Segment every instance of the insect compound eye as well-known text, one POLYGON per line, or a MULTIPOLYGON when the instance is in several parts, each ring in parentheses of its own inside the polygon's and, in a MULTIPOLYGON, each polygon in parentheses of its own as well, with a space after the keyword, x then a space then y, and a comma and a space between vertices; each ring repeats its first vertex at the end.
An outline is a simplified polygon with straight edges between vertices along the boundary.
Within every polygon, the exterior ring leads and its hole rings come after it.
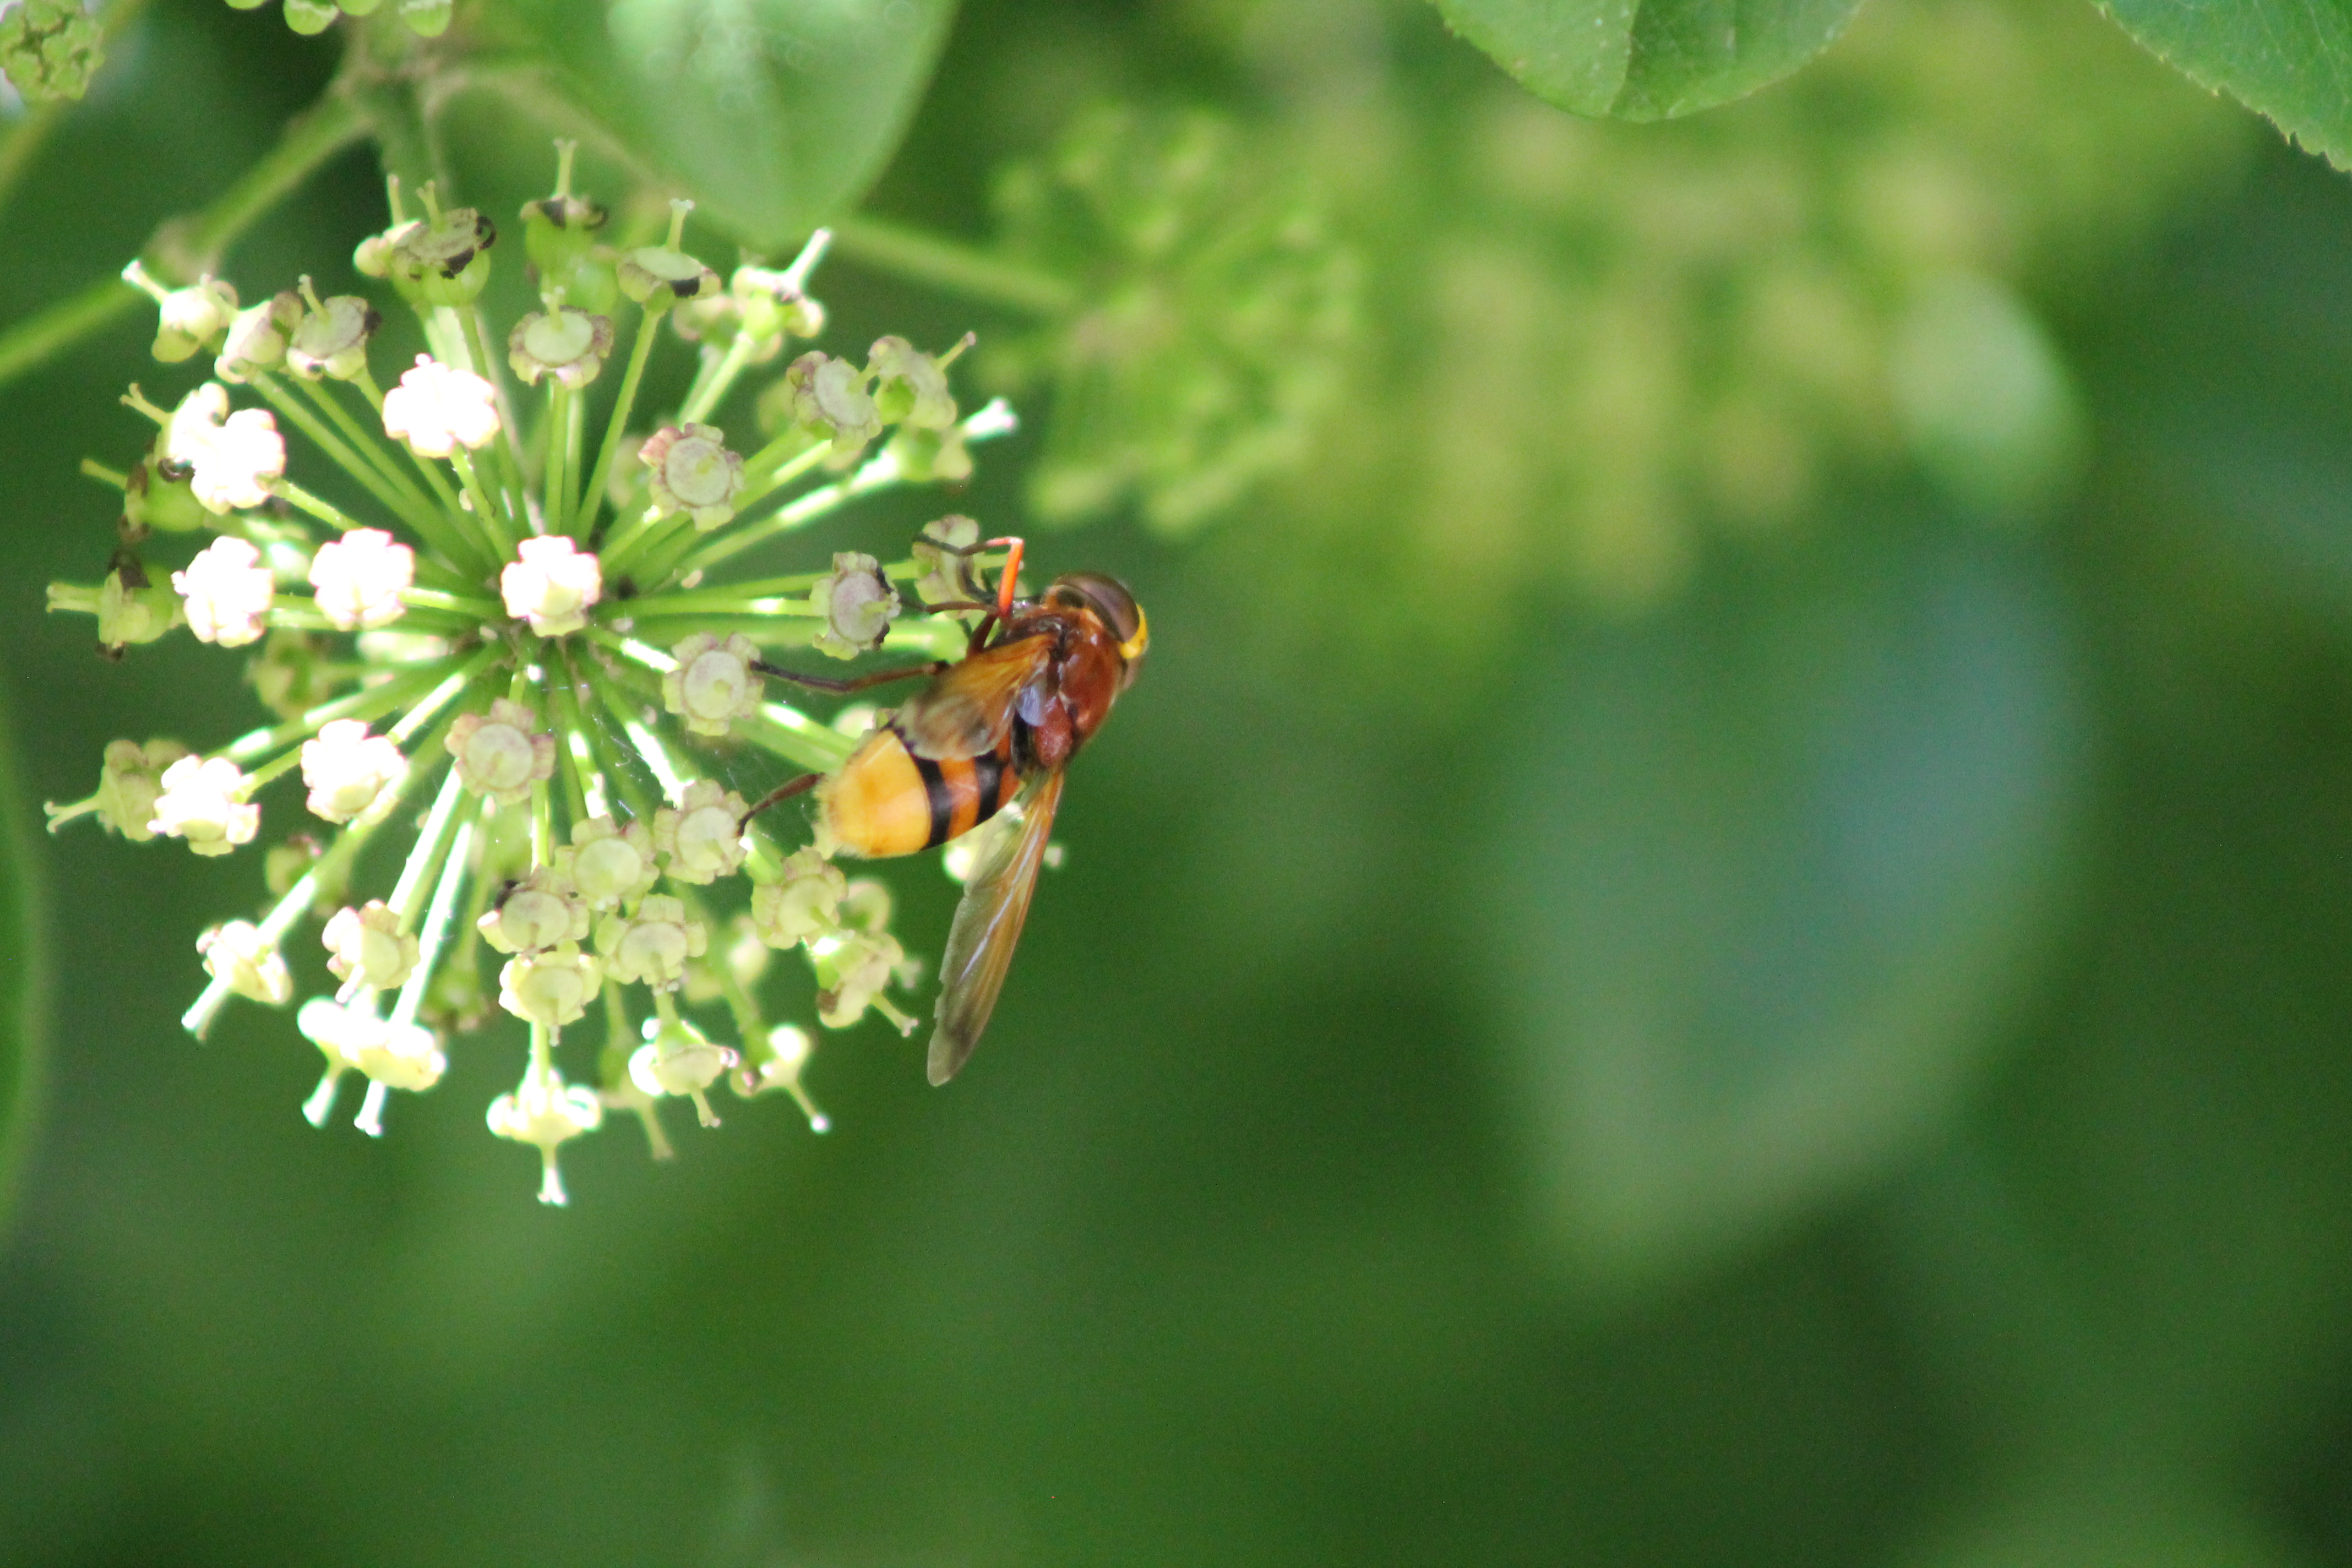
POLYGON ((1071 574, 1057 580, 1055 587, 1066 591, 1087 607, 1091 608, 1119 640, 1123 656, 1131 663, 1141 657, 1149 643, 1144 615, 1128 589, 1114 578, 1099 573, 1071 574))

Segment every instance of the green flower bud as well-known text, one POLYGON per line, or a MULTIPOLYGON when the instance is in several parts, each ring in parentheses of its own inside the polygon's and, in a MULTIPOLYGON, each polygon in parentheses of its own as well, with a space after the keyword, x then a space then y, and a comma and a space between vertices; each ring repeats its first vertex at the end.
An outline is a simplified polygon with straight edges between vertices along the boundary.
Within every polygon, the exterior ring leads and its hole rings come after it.
POLYGON ((942 361, 917 351, 907 339, 887 335, 873 343, 866 374, 876 381, 873 401, 879 418, 885 423, 908 425, 915 429, 939 431, 953 427, 957 418, 956 402, 948 388, 942 361))
POLYGON ((451 0, 401 0, 398 14, 403 24, 419 37, 436 37, 446 30, 455 9, 451 0))
POLYGON ((321 301, 312 297, 310 307, 292 334, 285 357, 290 369, 306 379, 352 380, 366 369, 367 342, 382 322, 381 315, 364 300, 355 296, 335 296, 321 301))
POLYGON ((26 0, 0 16, 0 70, 28 101, 81 99, 91 75, 103 64, 102 34, 97 20, 73 0, 26 0))
POLYGON ((232 321, 215 364, 215 372, 225 382, 242 383, 252 374, 274 370, 284 363, 289 343, 301 321, 304 309, 300 297, 289 289, 238 312, 232 321))
POLYGON ((617 268, 620 291, 649 311, 659 313, 677 302, 717 291, 722 286, 717 274, 703 263, 677 249, 667 246, 643 247, 625 253, 617 268))
POLYGON ((609 216, 603 206, 578 197, 560 195, 525 204, 522 208, 526 256, 544 289, 565 289, 568 294, 573 271, 587 260, 609 216))
POLYGON ((393 280, 425 306, 464 306, 472 303, 488 281, 489 270, 488 252, 497 240, 495 224, 486 216, 471 208, 455 208, 400 226, 383 237, 391 243, 384 263, 393 280))
POLYGON ((827 463, 838 468, 848 466, 866 444, 879 435, 883 425, 874 400, 866 388, 866 374, 846 361, 813 351, 795 359, 785 376, 793 423, 831 440, 833 448, 827 463))
POLYGON ((613 348, 614 332, 610 318, 565 308, 550 312, 532 312, 524 316, 510 331, 508 342, 509 365, 525 384, 533 385, 551 374, 563 386, 576 389, 595 378, 613 348))
POLYGON ((187 533, 208 524, 211 515, 193 493, 193 467, 172 462, 158 454, 152 444, 148 455, 128 474, 123 517, 133 529, 187 533))

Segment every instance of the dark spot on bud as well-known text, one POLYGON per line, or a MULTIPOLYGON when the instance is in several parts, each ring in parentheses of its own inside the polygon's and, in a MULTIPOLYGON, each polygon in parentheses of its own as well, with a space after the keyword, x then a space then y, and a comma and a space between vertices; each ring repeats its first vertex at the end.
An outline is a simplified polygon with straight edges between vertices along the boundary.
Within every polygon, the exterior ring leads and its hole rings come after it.
POLYGON ((108 569, 110 574, 120 574, 125 588, 131 591, 143 590, 150 586, 151 581, 140 559, 127 549, 118 549, 110 560, 108 569))
POLYGON ((481 247, 478 245, 457 253, 441 264, 438 268, 445 279, 455 279, 472 260, 481 247))
POLYGON ((480 250, 490 249, 496 243, 497 234, 496 226, 488 215, 478 212, 476 222, 476 247, 480 250))
POLYGON ((383 320, 382 313, 372 305, 368 305, 363 310, 362 331, 363 337, 373 337, 381 327, 383 320))
POLYGON ((122 662, 127 655, 124 645, 98 644, 96 651, 100 658, 110 663, 119 664, 122 662))

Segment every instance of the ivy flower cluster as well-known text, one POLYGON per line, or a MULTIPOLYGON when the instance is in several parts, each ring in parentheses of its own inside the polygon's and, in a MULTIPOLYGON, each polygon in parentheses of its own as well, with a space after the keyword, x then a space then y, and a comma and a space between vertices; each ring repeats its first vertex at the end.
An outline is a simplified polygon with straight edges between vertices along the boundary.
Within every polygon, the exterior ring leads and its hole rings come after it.
POLYGON ((806 289, 824 234, 781 270, 744 264, 725 279, 683 248, 685 202, 653 244, 607 244, 602 210, 572 192, 566 145, 554 194, 524 208, 522 237, 540 305, 498 334, 479 307, 499 234, 488 216, 391 191, 392 226, 358 246, 355 266, 415 315, 427 351, 388 374, 376 302, 300 284, 247 305, 224 279, 169 289, 131 267, 161 310, 154 356, 169 365, 209 357, 212 374, 165 406, 134 386, 126 401, 157 426, 136 465, 84 469, 122 492, 117 544, 100 581, 51 584, 49 608, 91 616, 108 657, 179 633, 247 654, 247 676, 274 721, 210 752, 169 738, 110 742, 89 798, 48 808, 52 830, 84 816, 132 841, 171 837, 208 857, 264 841, 263 793, 308 819, 266 851, 267 912, 214 925, 195 941, 206 983, 184 1018, 200 1038, 233 996, 294 1009, 295 1025, 325 1058, 305 1115, 323 1125, 348 1080, 365 1081, 356 1125, 378 1133, 392 1091, 423 1092, 444 1077, 452 1043, 506 1012, 530 1027, 520 1080, 488 1108, 490 1131, 540 1151, 544 1202, 564 1202, 557 1150, 618 1110, 639 1117, 657 1157, 668 1152, 656 1108, 681 1098, 714 1125, 713 1092, 790 1094, 824 1129, 802 1083, 813 1037, 760 1000, 773 952, 797 948, 814 972, 816 1024, 837 1030, 876 1013, 906 1033, 915 1023, 893 998, 919 972, 890 931, 887 890, 845 875, 822 846, 786 847, 799 814, 782 810, 749 823, 733 769, 754 752, 793 772, 834 770, 856 746, 871 710, 824 722, 776 688, 778 668, 896 647, 924 658, 959 652, 966 629, 920 605, 954 599, 957 552, 979 536, 970 519, 942 519, 901 563, 839 552, 826 570, 728 581, 727 566, 886 487, 968 476, 971 444, 1013 428, 1001 403, 961 414, 947 379, 954 357, 884 337, 862 360, 786 349, 822 331, 825 312, 806 289), (664 337, 693 343, 699 367, 677 410, 649 431, 635 426, 648 356, 664 337), (714 411, 761 366, 758 444, 731 445, 714 411), (289 435, 341 476, 319 489, 294 477, 289 435))

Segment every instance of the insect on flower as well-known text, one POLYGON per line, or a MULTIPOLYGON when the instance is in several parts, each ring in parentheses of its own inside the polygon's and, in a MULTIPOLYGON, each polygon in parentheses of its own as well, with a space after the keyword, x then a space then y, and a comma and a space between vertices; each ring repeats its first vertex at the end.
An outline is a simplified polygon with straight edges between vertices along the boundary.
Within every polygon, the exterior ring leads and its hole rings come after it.
POLYGON ((933 612, 981 612, 963 658, 837 680, 759 665, 763 673, 837 695, 921 677, 929 683, 877 727, 835 773, 803 774, 772 790, 744 818, 803 792, 816 791, 822 837, 854 854, 874 858, 901 856, 947 844, 1018 804, 1020 829, 999 837, 968 879, 941 962, 942 984, 927 1062, 929 1082, 940 1086, 956 1075, 979 1042, 1003 986, 1045 856, 1068 762, 1098 728, 1138 672, 1150 640, 1146 616, 1125 585, 1099 573, 1059 576, 1036 601, 1014 597, 1024 542, 1010 537, 945 548, 961 558, 960 576, 967 599, 926 606, 933 612), (1009 552, 992 595, 971 576, 971 557, 998 547, 1009 552))

